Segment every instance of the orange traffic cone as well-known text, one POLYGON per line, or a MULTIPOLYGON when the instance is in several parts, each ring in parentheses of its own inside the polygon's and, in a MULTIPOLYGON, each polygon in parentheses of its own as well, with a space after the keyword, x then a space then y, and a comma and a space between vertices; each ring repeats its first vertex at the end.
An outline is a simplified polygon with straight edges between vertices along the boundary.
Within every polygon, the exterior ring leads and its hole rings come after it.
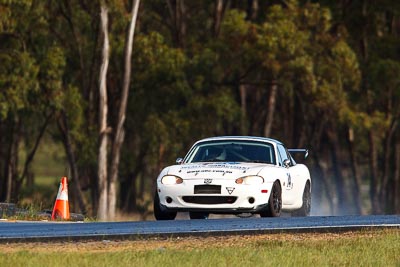
POLYGON ((62 176, 60 185, 55 204, 53 209, 52 216, 52 220, 59 219, 69 220, 70 218, 69 205, 68 198, 67 177, 63 177, 62 176))

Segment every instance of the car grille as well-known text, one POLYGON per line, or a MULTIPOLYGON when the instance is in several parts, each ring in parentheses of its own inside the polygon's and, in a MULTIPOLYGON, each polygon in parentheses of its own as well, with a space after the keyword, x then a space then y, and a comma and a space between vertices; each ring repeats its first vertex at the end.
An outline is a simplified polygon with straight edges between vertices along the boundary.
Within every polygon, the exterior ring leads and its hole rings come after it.
POLYGON ((221 185, 195 185, 194 188, 194 194, 221 194, 221 185))
POLYGON ((183 200, 188 203, 199 204, 233 204, 237 199, 237 197, 229 196, 183 196, 183 200))

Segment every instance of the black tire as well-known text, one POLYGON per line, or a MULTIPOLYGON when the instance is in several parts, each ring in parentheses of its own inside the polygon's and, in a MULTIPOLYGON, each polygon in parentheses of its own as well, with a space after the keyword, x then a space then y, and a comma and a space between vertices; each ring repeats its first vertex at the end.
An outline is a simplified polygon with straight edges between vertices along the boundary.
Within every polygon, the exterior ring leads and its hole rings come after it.
POLYGON ((311 187, 309 182, 307 182, 303 192, 303 197, 302 195, 303 201, 303 203, 301 208, 292 213, 293 216, 303 217, 308 216, 310 215, 311 207, 311 187))
POLYGON ((165 211, 161 208, 160 204, 160 200, 158 194, 159 193, 155 193, 154 200, 154 207, 153 205, 154 211, 154 216, 156 219, 157 220, 174 220, 177 214, 177 212, 173 212, 165 211))
POLYGON ((260 216, 263 217, 280 217, 281 213, 282 205, 282 192, 280 184, 278 181, 275 181, 272 187, 271 193, 269 199, 267 208, 261 212, 260 211, 260 216))
POLYGON ((189 215, 190 219, 208 219, 209 215, 208 213, 200 212, 189 212, 189 215))

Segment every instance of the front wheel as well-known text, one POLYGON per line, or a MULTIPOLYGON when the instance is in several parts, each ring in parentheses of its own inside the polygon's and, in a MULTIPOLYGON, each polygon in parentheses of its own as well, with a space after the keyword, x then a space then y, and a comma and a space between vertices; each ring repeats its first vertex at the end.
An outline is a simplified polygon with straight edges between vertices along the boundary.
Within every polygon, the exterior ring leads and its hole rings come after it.
POLYGON ((281 215, 282 203, 282 192, 280 184, 278 181, 275 181, 272 187, 271 193, 269 199, 267 207, 264 211, 260 212, 260 216, 263 217, 278 217, 281 215))
POLYGON ((301 208, 292 213, 293 216, 308 216, 310 215, 311 207, 311 190, 310 183, 307 182, 306 186, 305 186, 302 198, 303 203, 301 208))
POLYGON ((160 200, 157 192, 156 191, 154 198, 154 207, 153 205, 154 211, 154 216, 156 219, 157 220, 174 220, 177 214, 177 212, 171 212, 165 211, 161 208, 160 204, 160 200))

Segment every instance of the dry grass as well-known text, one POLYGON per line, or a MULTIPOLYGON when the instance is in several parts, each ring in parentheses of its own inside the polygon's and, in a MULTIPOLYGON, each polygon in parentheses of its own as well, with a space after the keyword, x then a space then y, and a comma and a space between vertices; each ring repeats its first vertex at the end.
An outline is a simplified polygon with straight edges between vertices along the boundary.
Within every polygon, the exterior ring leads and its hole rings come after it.
POLYGON ((173 267, 182 266, 200 267, 205 266, 225 266, 234 267, 253 266, 383 266, 400 266, 400 229, 392 229, 390 230, 382 230, 351 232, 339 234, 274 234, 216 237, 171 238, 166 240, 157 239, 130 241, 74 242, 0 244, 0 266, 35 267, 40 266, 96 266, 100 267, 123 266, 169 266, 173 267))
POLYGON ((359 239, 373 239, 385 233, 397 233, 400 237, 400 230, 385 230, 375 231, 369 231, 338 233, 316 233, 312 234, 308 233, 294 234, 272 234, 214 237, 199 237, 160 239, 155 238, 148 240, 126 241, 112 241, 108 240, 89 242, 72 242, 38 243, 20 243, 0 244, 0 251, 3 253, 14 253, 19 251, 42 252, 111 252, 116 251, 120 252, 125 251, 153 251, 159 249, 172 249, 189 251, 195 249, 224 248, 235 247, 239 248, 270 241, 306 242, 310 243, 322 241, 346 240, 359 239))

